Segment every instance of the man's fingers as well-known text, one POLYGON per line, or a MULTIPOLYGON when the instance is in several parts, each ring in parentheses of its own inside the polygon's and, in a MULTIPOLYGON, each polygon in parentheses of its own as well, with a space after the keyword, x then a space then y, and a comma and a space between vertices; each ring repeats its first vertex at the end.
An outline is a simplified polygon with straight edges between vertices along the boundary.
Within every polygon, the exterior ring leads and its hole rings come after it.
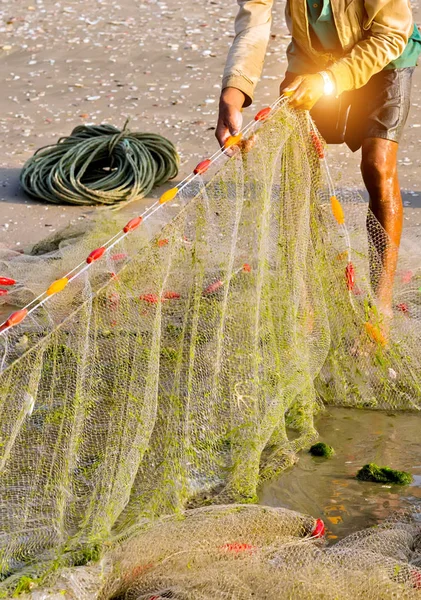
POLYGON ((225 143, 225 141, 229 138, 230 134, 230 132, 227 126, 223 123, 219 124, 218 125, 215 134, 215 135, 220 146, 223 147, 225 143))
POLYGON ((294 91, 298 89, 302 82, 302 77, 296 77, 292 82, 281 90, 281 93, 286 96, 288 96, 292 95, 294 91))
POLYGON ((303 90, 301 88, 297 88, 291 95, 289 99, 289 105, 293 108, 295 108, 299 107, 302 101, 303 94, 303 90))
MULTIPOLYGON (((222 149, 224 147, 225 143, 232 135, 236 135, 234 127, 230 127, 222 123, 219 129, 218 127, 216 131, 216 136, 219 143, 222 149)), ((234 148, 230 148, 225 151, 228 156, 232 156, 234 152, 234 148)))
POLYGON ((222 148, 230 136, 237 135, 241 129, 242 125, 242 113, 238 110, 232 109, 228 109, 220 115, 218 123, 215 134, 218 141, 222 148))
MULTIPOLYGON (((295 90, 289 99, 289 103, 292 108, 306 110, 311 110, 316 103, 323 95, 323 81, 319 74, 302 75, 300 85, 295 90)), ((295 83, 295 79, 293 83, 295 83)))
POLYGON ((302 83, 289 99, 289 103, 292 108, 299 108, 305 110, 309 110, 314 103, 312 101, 312 92, 305 83, 302 83))

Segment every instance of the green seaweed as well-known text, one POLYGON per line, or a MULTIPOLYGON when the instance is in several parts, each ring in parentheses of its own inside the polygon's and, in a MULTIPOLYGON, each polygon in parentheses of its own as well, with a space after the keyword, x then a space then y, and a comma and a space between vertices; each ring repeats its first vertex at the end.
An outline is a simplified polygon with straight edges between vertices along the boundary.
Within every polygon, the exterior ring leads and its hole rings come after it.
POLYGON ((312 456, 328 458, 332 457, 335 453, 333 447, 323 442, 319 442, 311 446, 309 451, 312 456))
POLYGON ((91 562, 97 562, 101 555, 101 546, 98 544, 92 544, 92 545, 85 547, 79 549, 73 552, 72 557, 72 566, 76 567, 85 565, 91 562))
POLYGON ((413 481, 413 477, 410 473, 389 468, 390 467, 380 467, 374 463, 370 463, 363 466, 357 473, 356 478, 361 481, 368 481, 382 483, 391 483, 401 485, 408 485, 413 481))
POLYGON ((22 576, 18 581, 13 593, 13 597, 17 597, 21 594, 26 592, 30 592, 32 589, 38 585, 39 581, 30 577, 26 576, 22 576))

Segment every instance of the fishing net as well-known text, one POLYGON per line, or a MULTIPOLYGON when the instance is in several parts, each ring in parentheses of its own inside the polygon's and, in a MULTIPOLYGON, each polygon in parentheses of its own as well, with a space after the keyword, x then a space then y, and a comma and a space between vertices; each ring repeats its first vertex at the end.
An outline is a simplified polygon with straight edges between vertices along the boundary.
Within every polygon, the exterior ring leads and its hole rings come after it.
POLYGON ((97 564, 61 570, 53 585, 31 593, 33 600, 55 600, 61 591, 66 600, 158 600, 166 598, 181 600, 212 600, 217 598, 247 600, 255 598, 262 600, 296 599, 351 600, 355 598, 384 600, 397 598, 408 599, 421 598, 421 523, 419 511, 397 515, 380 526, 354 534, 329 547, 321 540, 320 520, 288 510, 250 505, 210 506, 166 517, 130 532, 130 540, 121 542, 97 564))
MULTIPOLYGON (((372 289, 381 282, 383 253, 393 249, 380 225, 369 215, 369 236, 366 232, 367 207, 354 190, 334 190, 320 139, 306 113, 292 111, 281 102, 246 128, 232 159, 220 153, 197 166, 196 173, 168 192, 141 219, 135 218, 122 229, 117 215, 75 242, 43 256, 16 255, 4 248, 0 262, 5 292, 0 300, 21 308, 2 325, 0 336, 0 526, 0 591, 15 589, 22 576, 35 577, 98 555, 111 540, 130 535, 142 522, 204 504, 255 503, 258 482, 276 475, 295 462, 298 452, 318 438, 313 419, 325 402, 341 406, 412 410, 420 409, 420 262, 412 243, 400 255, 394 300, 395 316, 386 329, 372 289)), ((173 538, 175 553, 155 571, 150 585, 174 590, 166 596, 142 583, 122 598, 248 598, 264 571, 276 572, 273 588, 286 584, 286 573, 303 570, 295 585, 306 587, 314 575, 328 573, 330 554, 320 553, 312 544, 298 544, 304 554, 272 555, 272 536, 312 536, 305 517, 250 508, 250 512, 238 512, 239 526, 253 529, 268 553, 261 561, 254 552, 220 554, 221 544, 255 543, 252 535, 245 542, 236 530, 224 541, 209 509, 192 513, 188 532, 163 523, 161 536, 137 539, 143 560, 145 542, 153 564, 173 538), (192 575, 179 562, 182 540, 192 540, 192 575), (235 575, 245 581, 243 589, 232 582, 235 575), (199 583, 212 571, 212 583, 199 583)), ((374 595, 378 576, 392 588, 401 581, 390 578, 389 562, 383 556, 378 574, 357 569, 362 553, 344 552, 341 564, 348 562, 357 579, 374 595)))

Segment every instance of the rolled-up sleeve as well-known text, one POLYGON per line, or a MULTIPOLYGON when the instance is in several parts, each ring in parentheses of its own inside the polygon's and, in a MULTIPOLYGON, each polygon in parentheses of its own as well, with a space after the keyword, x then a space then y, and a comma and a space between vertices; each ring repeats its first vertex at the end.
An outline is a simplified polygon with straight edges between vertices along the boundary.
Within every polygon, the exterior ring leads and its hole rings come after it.
POLYGON ((328 68, 335 78, 338 94, 348 90, 357 89, 365 85, 372 76, 382 70, 387 64, 401 55, 405 48, 413 28, 412 12, 407 0, 366 0, 365 7, 367 18, 364 24, 364 28, 367 32, 366 37, 356 44, 349 53, 328 68))
POLYGON ((238 0, 239 10, 235 22, 235 38, 229 52, 223 76, 222 88, 233 87, 242 91, 246 96, 245 106, 249 105, 252 101, 255 88, 260 78, 262 70, 271 28, 273 0, 238 0))

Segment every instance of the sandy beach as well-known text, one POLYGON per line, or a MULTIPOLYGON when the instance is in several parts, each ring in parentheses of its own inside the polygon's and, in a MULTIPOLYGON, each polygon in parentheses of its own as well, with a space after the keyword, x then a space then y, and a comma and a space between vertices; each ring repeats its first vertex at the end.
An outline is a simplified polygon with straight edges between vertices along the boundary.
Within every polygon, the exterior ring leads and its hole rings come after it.
MULTIPOLYGON (((204 3, 197 0, 142 1, 135 3, 123 0, 119 3, 103 0, 87 3, 76 0, 14 0, 13 4, 1 4, 0 58, 4 75, 0 119, 2 158, 0 166, 0 241, 14 249, 25 249, 69 223, 91 218, 97 209, 69 206, 54 206, 30 200, 20 190, 18 180, 20 168, 36 149, 54 142, 80 124, 111 123, 118 127, 129 117, 131 130, 157 132, 171 139, 177 146, 181 159, 180 178, 217 147, 214 133, 222 71, 228 49, 232 41, 236 4, 215 0, 204 3)), ((406 209, 406 225, 418 225, 421 219, 415 207, 421 207, 421 186, 419 182, 421 158, 417 150, 421 137, 421 72, 418 68, 415 74, 411 113, 400 152, 400 175, 406 209)), ((284 2, 275 4, 273 28, 263 75, 256 93, 254 105, 244 112, 245 120, 277 97, 278 85, 286 68, 285 51, 290 40, 284 18, 284 2)), ((361 187, 358 153, 354 155, 345 147, 339 146, 330 149, 330 162, 340 179, 341 185, 361 187)), ((124 209, 130 216, 152 202, 149 197, 124 209)), ((421 22, 421 15, 415 3, 414 8, 415 19, 421 22)))

